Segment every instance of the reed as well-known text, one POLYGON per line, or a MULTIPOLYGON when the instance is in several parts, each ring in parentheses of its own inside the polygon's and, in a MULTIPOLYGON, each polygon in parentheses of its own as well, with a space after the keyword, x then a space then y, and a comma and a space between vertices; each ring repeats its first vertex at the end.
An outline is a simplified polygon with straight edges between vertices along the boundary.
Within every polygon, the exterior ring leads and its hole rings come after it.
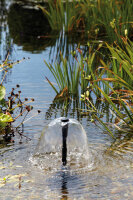
POLYGON ((133 42, 127 39, 127 36, 125 39, 124 36, 121 40, 121 45, 122 43, 123 48, 117 44, 116 44, 114 48, 113 45, 111 46, 107 44, 106 44, 111 54, 112 58, 111 57, 112 67, 112 71, 124 80, 125 80, 125 82, 129 83, 129 87, 131 85, 132 87, 133 75, 133 46, 133 42))
POLYGON ((71 53, 74 59, 72 63, 61 55, 61 63, 55 63, 54 66, 45 62, 45 63, 53 75, 58 86, 59 90, 55 88, 54 84, 47 79, 57 94, 56 98, 62 97, 64 94, 68 96, 77 95, 77 98, 79 98, 81 92, 81 101, 85 104, 84 109, 88 109, 86 111, 87 114, 88 110, 92 113, 92 118, 94 118, 100 122, 112 137, 114 137, 114 131, 111 130, 107 124, 110 120, 110 125, 115 127, 116 129, 126 131, 128 127, 131 131, 133 128, 133 107, 132 109, 133 101, 133 43, 126 36, 121 39, 121 43, 120 47, 116 42, 115 46, 107 44, 108 43, 103 44, 99 44, 97 48, 93 48, 93 46, 88 43, 88 55, 84 55, 83 51, 79 48, 75 49, 77 50, 71 53), (110 53, 110 58, 105 62, 102 58, 97 66, 95 61, 97 53, 100 53, 100 48, 105 45, 107 50, 108 49, 110 53), (108 113, 110 112, 111 120, 108 116, 108 122, 104 122, 105 114, 98 109, 96 105, 97 100, 107 105, 108 103, 108 113), (101 117, 101 116, 103 116, 103 121, 101 117))
MULTIPOLYGON (((133 67, 132 69, 133 63, 133 42, 132 42, 126 39, 128 38, 123 38, 121 42, 125 47, 123 50, 120 46, 114 47, 107 44, 106 44, 108 49, 110 50, 111 55, 110 62, 106 63, 102 60, 101 61, 101 66, 96 70, 94 79, 89 81, 92 85, 92 89, 99 100, 106 102, 108 102, 110 112, 113 117, 113 119, 111 125, 115 127, 117 129, 122 131, 133 130, 133 76, 133 67), (101 93, 101 97, 99 97, 99 92, 101 93), (97 90, 99 91, 97 94, 97 90), (100 87, 99 85, 100 82, 100 87)), ((95 115, 95 118, 103 125, 107 128, 106 124, 99 118, 95 115)), ((83 99, 88 102, 89 106, 90 102, 88 98, 83 99)), ((111 130, 108 131, 111 132, 111 130)), ((113 136, 113 131, 112 134, 113 136)))
POLYGON ((96 34, 102 35, 106 36, 106 40, 109 42, 113 42, 116 40, 120 42, 121 41, 119 37, 120 35, 125 36, 125 33, 128 37, 130 35, 131 37, 132 28, 133 20, 132 22, 133 15, 132 11, 133 9, 133 5, 132 1, 128 1, 120 0, 122 1, 110 0, 99 0, 95 1, 86 0, 86 1, 81 3, 82 13, 83 16, 85 16, 86 22, 86 30, 91 30, 96 34))
POLYGON ((76 49, 76 51, 72 51, 71 54, 72 57, 69 56, 69 61, 60 54, 61 61, 59 62, 54 63, 54 65, 51 64, 44 61, 46 66, 48 67, 53 76, 55 80, 57 85, 58 85, 58 89, 56 89, 55 85, 46 77, 47 80, 52 87, 55 91, 57 95, 63 94, 63 93, 67 91, 67 93, 70 97, 71 95, 78 96, 79 96, 79 93, 81 93, 85 92, 88 85, 88 79, 90 79, 94 76, 93 72, 95 67, 95 56, 99 47, 95 50, 93 52, 93 45, 88 44, 89 52, 89 56, 84 58, 84 56, 83 51, 79 48, 76 49))
POLYGON ((71 2, 68 1, 70 0, 67 0, 64 2, 60 0, 52 1, 54 0, 49 0, 48 3, 48 9, 45 8, 41 6, 38 7, 41 9, 48 19, 50 25, 53 31, 54 30, 58 31, 65 30, 66 32, 70 32, 72 29, 76 29, 78 25, 79 17, 81 17, 77 14, 79 14, 79 7, 77 7, 78 2, 75 0, 74 0, 71 2))
POLYGON ((132 13, 133 8, 133 4, 132 0, 127 1, 123 0, 119 1, 115 0, 102 0, 90 1, 92 0, 78 1, 74 0, 71 2, 67 0, 65 2, 60 0, 53 1, 49 0, 48 3, 48 9, 46 9, 40 6, 40 7, 49 20, 49 23, 52 29, 60 31, 62 30, 66 32, 84 32, 87 37, 95 39, 101 37, 106 41, 110 43, 116 41, 121 42, 120 35, 125 36, 132 37, 133 29, 133 11, 132 13))

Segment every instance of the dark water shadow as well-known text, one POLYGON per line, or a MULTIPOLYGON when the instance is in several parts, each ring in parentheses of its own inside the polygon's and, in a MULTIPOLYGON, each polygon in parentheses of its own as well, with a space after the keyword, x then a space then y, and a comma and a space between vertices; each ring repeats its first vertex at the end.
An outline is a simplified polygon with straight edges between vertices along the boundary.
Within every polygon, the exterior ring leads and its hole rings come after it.
POLYGON ((64 199, 65 200, 69 199, 69 197, 71 197, 73 192, 76 192, 77 197, 79 192, 80 196, 81 194, 81 190, 85 187, 86 183, 85 178, 86 180, 86 178, 77 174, 70 174, 72 173, 68 170, 70 169, 62 169, 53 175, 53 176, 48 179, 47 180, 47 185, 51 190, 52 191, 59 192, 60 199, 64 199))
POLYGON ((12 39, 13 37, 13 43, 23 47, 23 50, 32 52, 33 53, 39 53, 44 50, 49 45, 54 45, 56 40, 56 36, 55 38, 49 36, 51 31, 51 29, 50 27, 47 19, 41 11, 42 10, 37 9, 37 7, 30 7, 26 5, 28 4, 23 4, 13 3, 15 4, 11 4, 8 14, 8 20, 9 32, 12 39), (44 35, 45 36, 45 40, 43 37, 43 39, 39 38, 40 35, 44 35))

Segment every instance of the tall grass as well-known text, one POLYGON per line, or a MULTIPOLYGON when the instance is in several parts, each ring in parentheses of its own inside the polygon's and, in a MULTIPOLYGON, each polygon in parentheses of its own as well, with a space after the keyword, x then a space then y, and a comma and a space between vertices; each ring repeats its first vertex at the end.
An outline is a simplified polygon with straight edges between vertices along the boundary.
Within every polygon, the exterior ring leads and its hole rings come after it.
POLYGON ((61 63, 57 63, 53 66, 45 62, 45 63, 53 75, 58 85, 59 90, 56 89, 53 83, 52 83, 47 79, 57 94, 57 97, 63 96, 66 92, 68 96, 75 95, 79 96, 79 93, 81 93, 81 99, 88 111, 92 113, 93 118, 99 121, 109 133, 113 138, 114 136, 113 131, 109 127, 102 119, 100 116, 103 115, 104 117, 104 113, 101 113, 100 109, 98 110, 94 104, 94 96, 98 101, 102 101, 108 104, 108 111, 112 117, 111 121, 111 125, 119 130, 127 131, 127 128, 131 130, 133 129, 133 66, 133 43, 125 37, 121 39, 121 43, 124 48, 118 45, 112 46, 106 43, 105 42, 106 47, 110 52, 110 59, 106 62, 102 59, 100 60, 98 68, 96 65, 96 54, 102 46, 100 43, 96 49, 92 48, 92 45, 88 44, 88 50, 89 54, 85 57, 80 47, 74 52, 72 52, 75 62, 69 63, 67 59, 62 57, 61 63))
POLYGON ((51 82, 47 79, 57 94, 61 93, 65 91, 67 91, 70 95, 70 93, 75 94, 77 93, 78 95, 79 85, 79 80, 80 68, 77 68, 75 64, 71 65, 72 64, 68 63, 66 58, 63 58, 63 56, 61 56, 61 63, 56 63, 55 62, 54 67, 50 64, 49 64, 45 61, 46 66, 48 67, 55 79, 59 89, 59 91, 57 91, 57 90, 51 82))
MULTIPOLYGON (((124 51, 120 46, 114 47, 107 44, 106 44, 108 49, 109 49, 111 54, 111 58, 110 62, 106 63, 102 60, 101 61, 101 66, 97 69, 97 73, 95 73, 95 78, 91 81, 90 81, 93 85, 92 89, 97 97, 101 100, 104 101, 108 102, 109 106, 110 112, 114 117, 114 121, 112 121, 112 125, 119 130, 125 131, 132 130, 133 130, 133 42, 130 41, 124 38, 121 42, 122 42, 125 47, 124 51), (99 98, 99 92, 101 93, 101 97, 99 98), (100 87, 97 83, 101 83, 100 87), (99 91, 97 94, 97 90, 99 91), (126 127, 125 129, 123 128, 126 127)), ((107 128, 106 124, 101 121, 98 117, 95 116, 100 122, 101 123, 107 128)), ((89 105, 90 103, 89 99, 85 98, 89 105)))
POLYGON ((55 80, 57 85, 58 85, 58 89, 57 90, 55 86, 46 76, 46 78, 52 87, 58 95, 59 95, 67 91, 68 96, 69 95, 72 95, 79 96, 79 93, 82 93, 85 92, 88 85, 88 79, 90 80, 93 75, 93 69, 95 69, 95 57, 97 50, 99 47, 99 45, 97 49, 93 50, 93 46, 92 46, 88 44, 89 52, 89 56, 84 58, 83 51, 79 48, 76 49, 76 51, 71 52, 71 59, 69 55, 69 59, 70 59, 68 62, 67 58, 62 56, 62 54, 60 54, 61 58, 61 62, 57 62, 53 64, 47 63, 45 60, 44 62, 51 72, 55 80))
POLYGON ((120 35, 125 36, 132 37, 133 31, 133 4, 132 0, 124 1, 126 0, 119 0, 121 1, 113 0, 98 0, 94 1, 90 0, 78 1, 74 0, 71 2, 67 0, 65 1, 58 0, 54 1, 50 0, 48 2, 49 8, 47 9, 44 8, 40 6, 40 7, 49 20, 49 23, 52 29, 55 30, 61 31, 62 30, 66 32, 70 32, 74 31, 85 32, 85 35, 90 38, 104 37, 104 40, 106 35, 106 40, 108 40, 108 42, 112 42, 116 41, 121 42, 120 35))
POLYGON ((126 35, 131 36, 131 31, 133 30, 131 24, 133 24, 133 11, 132 13, 133 7, 133 2, 129 0, 129 1, 120 0, 122 1, 111 0, 99 0, 95 1, 85 0, 87 1, 83 1, 79 6, 83 9, 81 9, 81 13, 84 17, 86 22, 86 30, 91 30, 89 31, 95 32, 100 35, 105 35, 108 37, 108 41, 112 41, 111 42, 116 40, 120 41, 119 35, 126 35))
POLYGON ((124 49, 117 45, 114 47, 107 44, 106 44, 112 56, 112 57, 111 61, 113 62, 112 67, 112 71, 116 74, 126 82, 130 84, 128 85, 132 85, 133 77, 133 42, 132 42, 126 38, 123 38, 121 39, 124 49))
POLYGON ((54 0, 49 0, 48 3, 48 9, 43 8, 45 7, 39 6, 39 8, 41 8, 43 12, 47 17, 50 25, 52 29, 57 31, 66 30, 64 31, 69 32, 73 29, 76 29, 78 25, 79 17, 79 8, 77 6, 78 2, 75 0, 74 0, 71 2, 68 1, 70 0, 66 0, 64 4, 64 1, 60 0, 52 1, 54 0))

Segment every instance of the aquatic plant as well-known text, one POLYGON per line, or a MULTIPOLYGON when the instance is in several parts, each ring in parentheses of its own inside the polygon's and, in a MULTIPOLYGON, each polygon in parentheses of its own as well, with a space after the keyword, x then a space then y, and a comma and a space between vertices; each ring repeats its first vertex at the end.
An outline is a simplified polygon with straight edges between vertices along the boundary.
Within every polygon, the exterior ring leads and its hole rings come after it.
MULTIPOLYGON (((101 61, 101 66, 97 69, 95 75, 95 79, 93 76, 93 80, 90 80, 90 84, 92 84, 91 90, 93 91, 98 99, 105 102, 108 102, 109 106, 109 110, 111 114, 113 117, 111 120, 111 125, 118 129, 126 132, 126 131, 133 130, 133 107, 132 109, 133 101, 133 66, 133 42, 130 41, 123 37, 122 41, 121 41, 125 47, 124 51, 120 46, 114 47, 107 44, 106 44, 109 50, 110 50, 111 56, 110 62, 106 63, 102 60, 101 61), (99 96, 99 91, 101 94, 100 98, 99 96), (100 87, 98 84, 96 83, 100 83, 100 87)), ((106 125, 102 120, 95 115, 94 117, 113 135, 113 133, 106 125)), ((88 105, 92 104, 91 103, 90 99, 84 95, 84 101, 88 102, 88 105)))
POLYGON ((95 55, 96 53, 101 46, 101 43, 93 52, 93 45, 91 46, 88 42, 89 53, 88 57, 86 57, 84 58, 83 52, 79 47, 74 51, 71 52, 73 58, 70 59, 72 62, 69 61, 60 54, 61 58, 61 62, 59 63, 57 62, 53 65, 49 63, 49 64, 45 61, 44 61, 46 65, 49 69, 54 77, 57 85, 58 85, 59 90, 57 89, 56 88, 52 82, 46 77, 47 80, 52 87, 55 91, 57 95, 57 97, 61 97, 65 94, 64 93, 68 95, 69 96, 73 95, 78 96, 79 94, 80 88, 82 93, 83 92, 85 91, 87 86, 88 86, 88 78, 92 76, 93 76, 93 70, 95 67, 95 59, 94 61, 95 55), (85 80, 85 77, 89 77, 87 78, 85 80))
POLYGON ((133 14, 132 12, 133 8, 133 4, 131 0, 127 1, 122 0, 118 2, 119 1, 113 0, 99 0, 93 1, 89 0, 81 1, 76 1, 74 0, 71 2, 67 0, 66 2, 59 0, 54 1, 50 0, 51 1, 48 1, 49 8, 47 9, 40 6, 39 6, 42 10, 48 19, 50 25, 53 30, 61 31, 62 30, 66 32, 83 32, 89 38, 97 39, 96 38, 100 37, 100 38, 104 36, 104 40, 107 40, 108 42, 112 42, 116 41, 121 42, 120 38, 119 37, 120 35, 125 36, 132 37, 133 27, 132 29, 133 21, 132 23, 133 14))
POLYGON ((76 64, 73 64, 73 66, 69 63, 68 63, 66 58, 63 58, 63 56, 61 56, 61 63, 56 63, 55 62, 54 67, 50 64, 49 64, 45 61, 46 66, 47 66, 53 75, 55 79, 57 84, 58 84, 59 91, 57 91, 57 90, 51 82, 47 79, 48 81, 51 85, 57 94, 61 96, 66 92, 70 94, 70 93, 74 94, 78 93, 79 88, 79 84, 80 68, 77 67, 76 64))
MULTIPOLYGON (((8 53, 7 56, 5 60, 0 64, 0 72, 4 73, 3 74, 3 77, 1 81, 0 88, 0 131, 3 136, 4 140, 7 142, 11 141, 12 137, 14 136, 14 132, 17 132, 17 129, 25 122, 25 118, 29 112, 34 108, 28 104, 34 101, 34 99, 33 98, 29 100, 26 97, 23 102, 21 98, 21 93, 20 86, 17 84, 15 88, 12 88, 10 93, 7 96, 6 93, 6 89, 3 85, 4 80, 9 70, 16 64, 20 63, 20 62, 26 58, 24 58, 15 62, 12 62, 8 59, 9 55, 8 53), (11 124, 19 118, 21 118, 21 116, 23 116, 21 122, 19 122, 18 126, 13 128, 11 124), (25 113, 25 117, 24 115, 25 113)), ((38 113, 40 112, 39 110, 38 113)), ((22 137, 22 132, 21 135, 22 137)))
POLYGON ((0 88, 0 129, 6 129, 4 128, 8 125, 6 124, 13 121, 13 119, 10 114, 5 108, 7 108, 7 103, 5 99, 6 92, 6 88, 3 86, 3 82, 7 73, 9 69, 13 67, 13 64, 14 66, 17 62, 18 63, 22 61, 18 61, 15 63, 16 62, 12 63, 14 62, 9 62, 8 58, 9 54, 8 54, 6 58, 0 65, 0 71, 3 72, 4 72, 3 75, 3 77, 1 81, 0 88))
POLYGON ((131 41, 126 37, 124 39, 124 36, 121 40, 122 47, 116 43, 115 42, 115 46, 106 44, 111 54, 111 67, 112 71, 123 79, 125 80, 125 82, 129 83, 129 87, 131 86, 130 90, 131 88, 132 90, 133 73, 133 42, 131 41))
POLYGON ((73 29, 77 28, 79 24, 78 22, 80 17, 79 16, 79 11, 76 11, 80 9, 77 6, 78 2, 75 0, 74 0, 71 2, 70 2, 67 0, 64 2, 60 0, 52 1, 54 0, 49 0, 48 3, 48 9, 45 8, 41 6, 38 6, 43 12, 47 17, 50 25, 53 30, 60 31, 64 29, 66 32, 70 32, 73 29))
POLYGON ((122 0, 118 2, 119 1, 113 0, 99 0, 95 1, 85 0, 87 1, 82 1, 80 5, 81 9, 81 15, 83 15, 85 19, 85 29, 90 32, 89 35, 91 36, 92 32, 96 35, 102 36, 104 35, 108 41, 113 42, 116 40, 120 42, 121 41, 119 37, 120 35, 125 36, 131 36, 133 22, 132 21, 133 15, 132 11, 133 9, 133 5, 132 1, 126 1, 122 0))
POLYGON ((56 98, 59 98, 65 96, 71 97, 76 94, 78 99, 80 88, 81 90, 81 101, 85 104, 86 114, 88 111, 92 113, 92 119, 98 120, 110 134, 113 138, 113 133, 105 121, 100 117, 103 116, 104 118, 104 113, 97 109, 93 100, 96 99, 101 102, 108 104, 108 112, 111 112, 110 118, 108 122, 111 120, 110 125, 114 125, 118 130, 122 129, 124 130, 123 126, 132 130, 133 126, 133 111, 132 107, 133 103, 133 65, 133 43, 126 37, 121 38, 121 39, 121 43, 120 47, 116 42, 112 46, 106 43, 105 42, 106 47, 110 52, 110 57, 106 62, 101 58, 97 66, 95 62, 96 54, 103 45, 104 47, 104 43, 99 44, 97 48, 92 48, 92 45, 88 43, 88 55, 84 55, 81 49, 77 48, 72 54, 75 62, 72 64, 62 57, 61 63, 57 63, 53 66, 49 64, 45 63, 53 75, 58 86, 60 91, 47 79, 50 84, 53 88, 57 94, 56 98))

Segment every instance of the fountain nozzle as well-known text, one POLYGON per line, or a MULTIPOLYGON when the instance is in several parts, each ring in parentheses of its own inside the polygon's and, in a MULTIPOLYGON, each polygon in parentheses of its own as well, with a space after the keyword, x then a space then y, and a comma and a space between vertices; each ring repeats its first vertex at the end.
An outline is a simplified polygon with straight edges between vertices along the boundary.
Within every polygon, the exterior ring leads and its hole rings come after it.
POLYGON ((64 166, 67 164, 67 142, 66 141, 68 133, 68 123, 65 122, 68 122, 70 120, 66 118, 63 118, 62 117, 61 122, 66 123, 63 125, 62 130, 62 162, 64 166))
POLYGON ((64 117, 64 118, 61 119, 61 122, 65 122, 64 123, 69 121, 69 119, 64 117))

